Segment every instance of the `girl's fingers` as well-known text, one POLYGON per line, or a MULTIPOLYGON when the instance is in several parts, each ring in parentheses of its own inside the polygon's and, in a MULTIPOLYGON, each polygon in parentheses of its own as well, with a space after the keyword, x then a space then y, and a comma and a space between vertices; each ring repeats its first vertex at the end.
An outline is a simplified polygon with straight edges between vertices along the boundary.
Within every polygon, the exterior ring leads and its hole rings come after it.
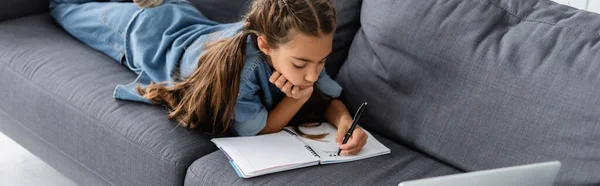
POLYGON ((357 145, 353 148, 342 150, 342 154, 343 153, 347 155, 355 155, 359 153, 362 149, 366 143, 366 140, 361 140, 360 142, 356 142, 359 144, 357 145))
POLYGON ((300 89, 298 91, 298 96, 302 97, 306 96, 310 96, 312 94, 313 88, 314 87, 308 87, 310 88, 300 89))
POLYGON ((275 71, 276 72, 272 72, 274 73, 270 76, 269 81, 270 82, 274 84, 275 84, 275 81, 279 78, 280 74, 279 72, 275 71))
POLYGON ((359 153, 361 149, 354 149, 350 150, 347 150, 346 155, 355 155, 359 153))
POLYGON ((296 99, 298 98, 299 87, 295 86, 293 86, 291 92, 292 97, 296 99))
POLYGON ((361 139, 354 136, 351 136, 347 143, 346 144, 342 144, 342 146, 340 148, 344 150, 351 150, 357 147, 358 145, 358 140, 356 139, 361 139))
POLYGON ((364 131, 363 131, 359 129, 355 130, 353 134, 350 138, 348 142, 348 143, 342 145, 340 148, 344 150, 349 150, 347 151, 351 154, 353 153, 355 154, 359 152, 366 144, 368 137, 364 131))
POLYGON ((354 150, 342 150, 342 151, 341 153, 345 155, 355 155, 359 153, 360 151, 361 150, 356 150, 352 149, 354 150))
POLYGON ((279 88, 281 89, 285 84, 287 81, 287 79, 283 76, 278 76, 280 77, 276 80, 275 85, 279 88))
POLYGON ((284 92, 288 97, 292 96, 291 92, 292 86, 293 86, 291 82, 288 81, 281 89, 283 93, 284 92))
POLYGON ((292 92, 291 90, 292 95, 294 95, 298 94, 298 92, 300 88, 296 87, 298 86, 293 86, 295 87, 292 87, 292 92))

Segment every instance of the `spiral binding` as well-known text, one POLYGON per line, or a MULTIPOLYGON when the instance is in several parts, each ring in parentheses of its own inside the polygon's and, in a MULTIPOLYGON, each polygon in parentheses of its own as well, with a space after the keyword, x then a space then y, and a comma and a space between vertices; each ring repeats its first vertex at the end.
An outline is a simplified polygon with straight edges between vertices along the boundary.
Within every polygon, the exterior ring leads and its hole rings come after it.
POLYGON ((311 152, 312 155, 313 153, 313 156, 320 158, 320 157, 310 146, 306 145, 305 144, 305 148, 311 152))
MULTIPOLYGON (((303 146, 308 150, 309 150, 312 155, 319 158, 321 157, 309 146, 307 145, 303 146)), ((289 130, 290 129, 283 128, 282 130, 294 136, 298 136, 297 134, 289 130)))
POLYGON ((283 128, 282 130, 294 136, 297 136, 297 134, 289 130, 290 129, 283 128))

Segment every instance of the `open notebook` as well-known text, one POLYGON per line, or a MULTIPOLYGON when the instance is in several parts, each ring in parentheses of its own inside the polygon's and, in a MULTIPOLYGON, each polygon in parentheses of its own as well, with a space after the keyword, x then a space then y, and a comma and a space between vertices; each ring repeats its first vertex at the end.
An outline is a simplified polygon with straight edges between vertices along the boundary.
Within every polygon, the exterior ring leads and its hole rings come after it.
POLYGON ((316 134, 329 133, 325 138, 318 140, 313 140, 301 137, 294 133, 292 127, 287 127, 277 133, 256 136, 240 137, 216 138, 210 140, 223 151, 228 158, 230 163, 240 177, 247 178, 288 170, 321 164, 339 163, 358 160, 391 153, 390 149, 385 146, 375 139, 369 132, 365 131, 369 137, 366 144, 358 155, 343 155, 337 156, 338 148, 335 141, 335 136, 337 129, 329 123, 324 123, 316 127, 300 127, 300 130, 306 134, 316 134))

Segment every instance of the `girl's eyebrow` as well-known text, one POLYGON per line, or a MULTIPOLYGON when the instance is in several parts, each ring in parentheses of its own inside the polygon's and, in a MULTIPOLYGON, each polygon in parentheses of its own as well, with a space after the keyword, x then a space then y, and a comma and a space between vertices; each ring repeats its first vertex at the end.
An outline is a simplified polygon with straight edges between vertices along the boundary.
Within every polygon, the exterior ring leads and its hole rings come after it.
MULTIPOLYGON (((308 62, 317 63, 313 61, 305 58, 300 57, 296 57, 292 56, 292 58, 294 58, 298 60, 305 61, 303 62, 308 62)), ((319 62, 324 60, 328 57, 326 55, 326 57, 320 60, 319 61, 319 62)))

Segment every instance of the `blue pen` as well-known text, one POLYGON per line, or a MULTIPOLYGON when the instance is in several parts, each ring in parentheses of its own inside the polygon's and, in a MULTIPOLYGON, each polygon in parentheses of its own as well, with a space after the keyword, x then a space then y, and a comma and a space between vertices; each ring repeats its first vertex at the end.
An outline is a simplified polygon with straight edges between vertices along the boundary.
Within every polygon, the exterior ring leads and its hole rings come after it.
MULTIPOLYGON (((353 122, 345 136, 343 140, 342 144, 346 144, 353 132, 356 127, 361 116, 364 110, 365 110, 367 106, 367 102, 363 102, 355 114, 353 118, 353 122)), ((336 154, 339 156, 342 150, 341 147, 336 154)))

